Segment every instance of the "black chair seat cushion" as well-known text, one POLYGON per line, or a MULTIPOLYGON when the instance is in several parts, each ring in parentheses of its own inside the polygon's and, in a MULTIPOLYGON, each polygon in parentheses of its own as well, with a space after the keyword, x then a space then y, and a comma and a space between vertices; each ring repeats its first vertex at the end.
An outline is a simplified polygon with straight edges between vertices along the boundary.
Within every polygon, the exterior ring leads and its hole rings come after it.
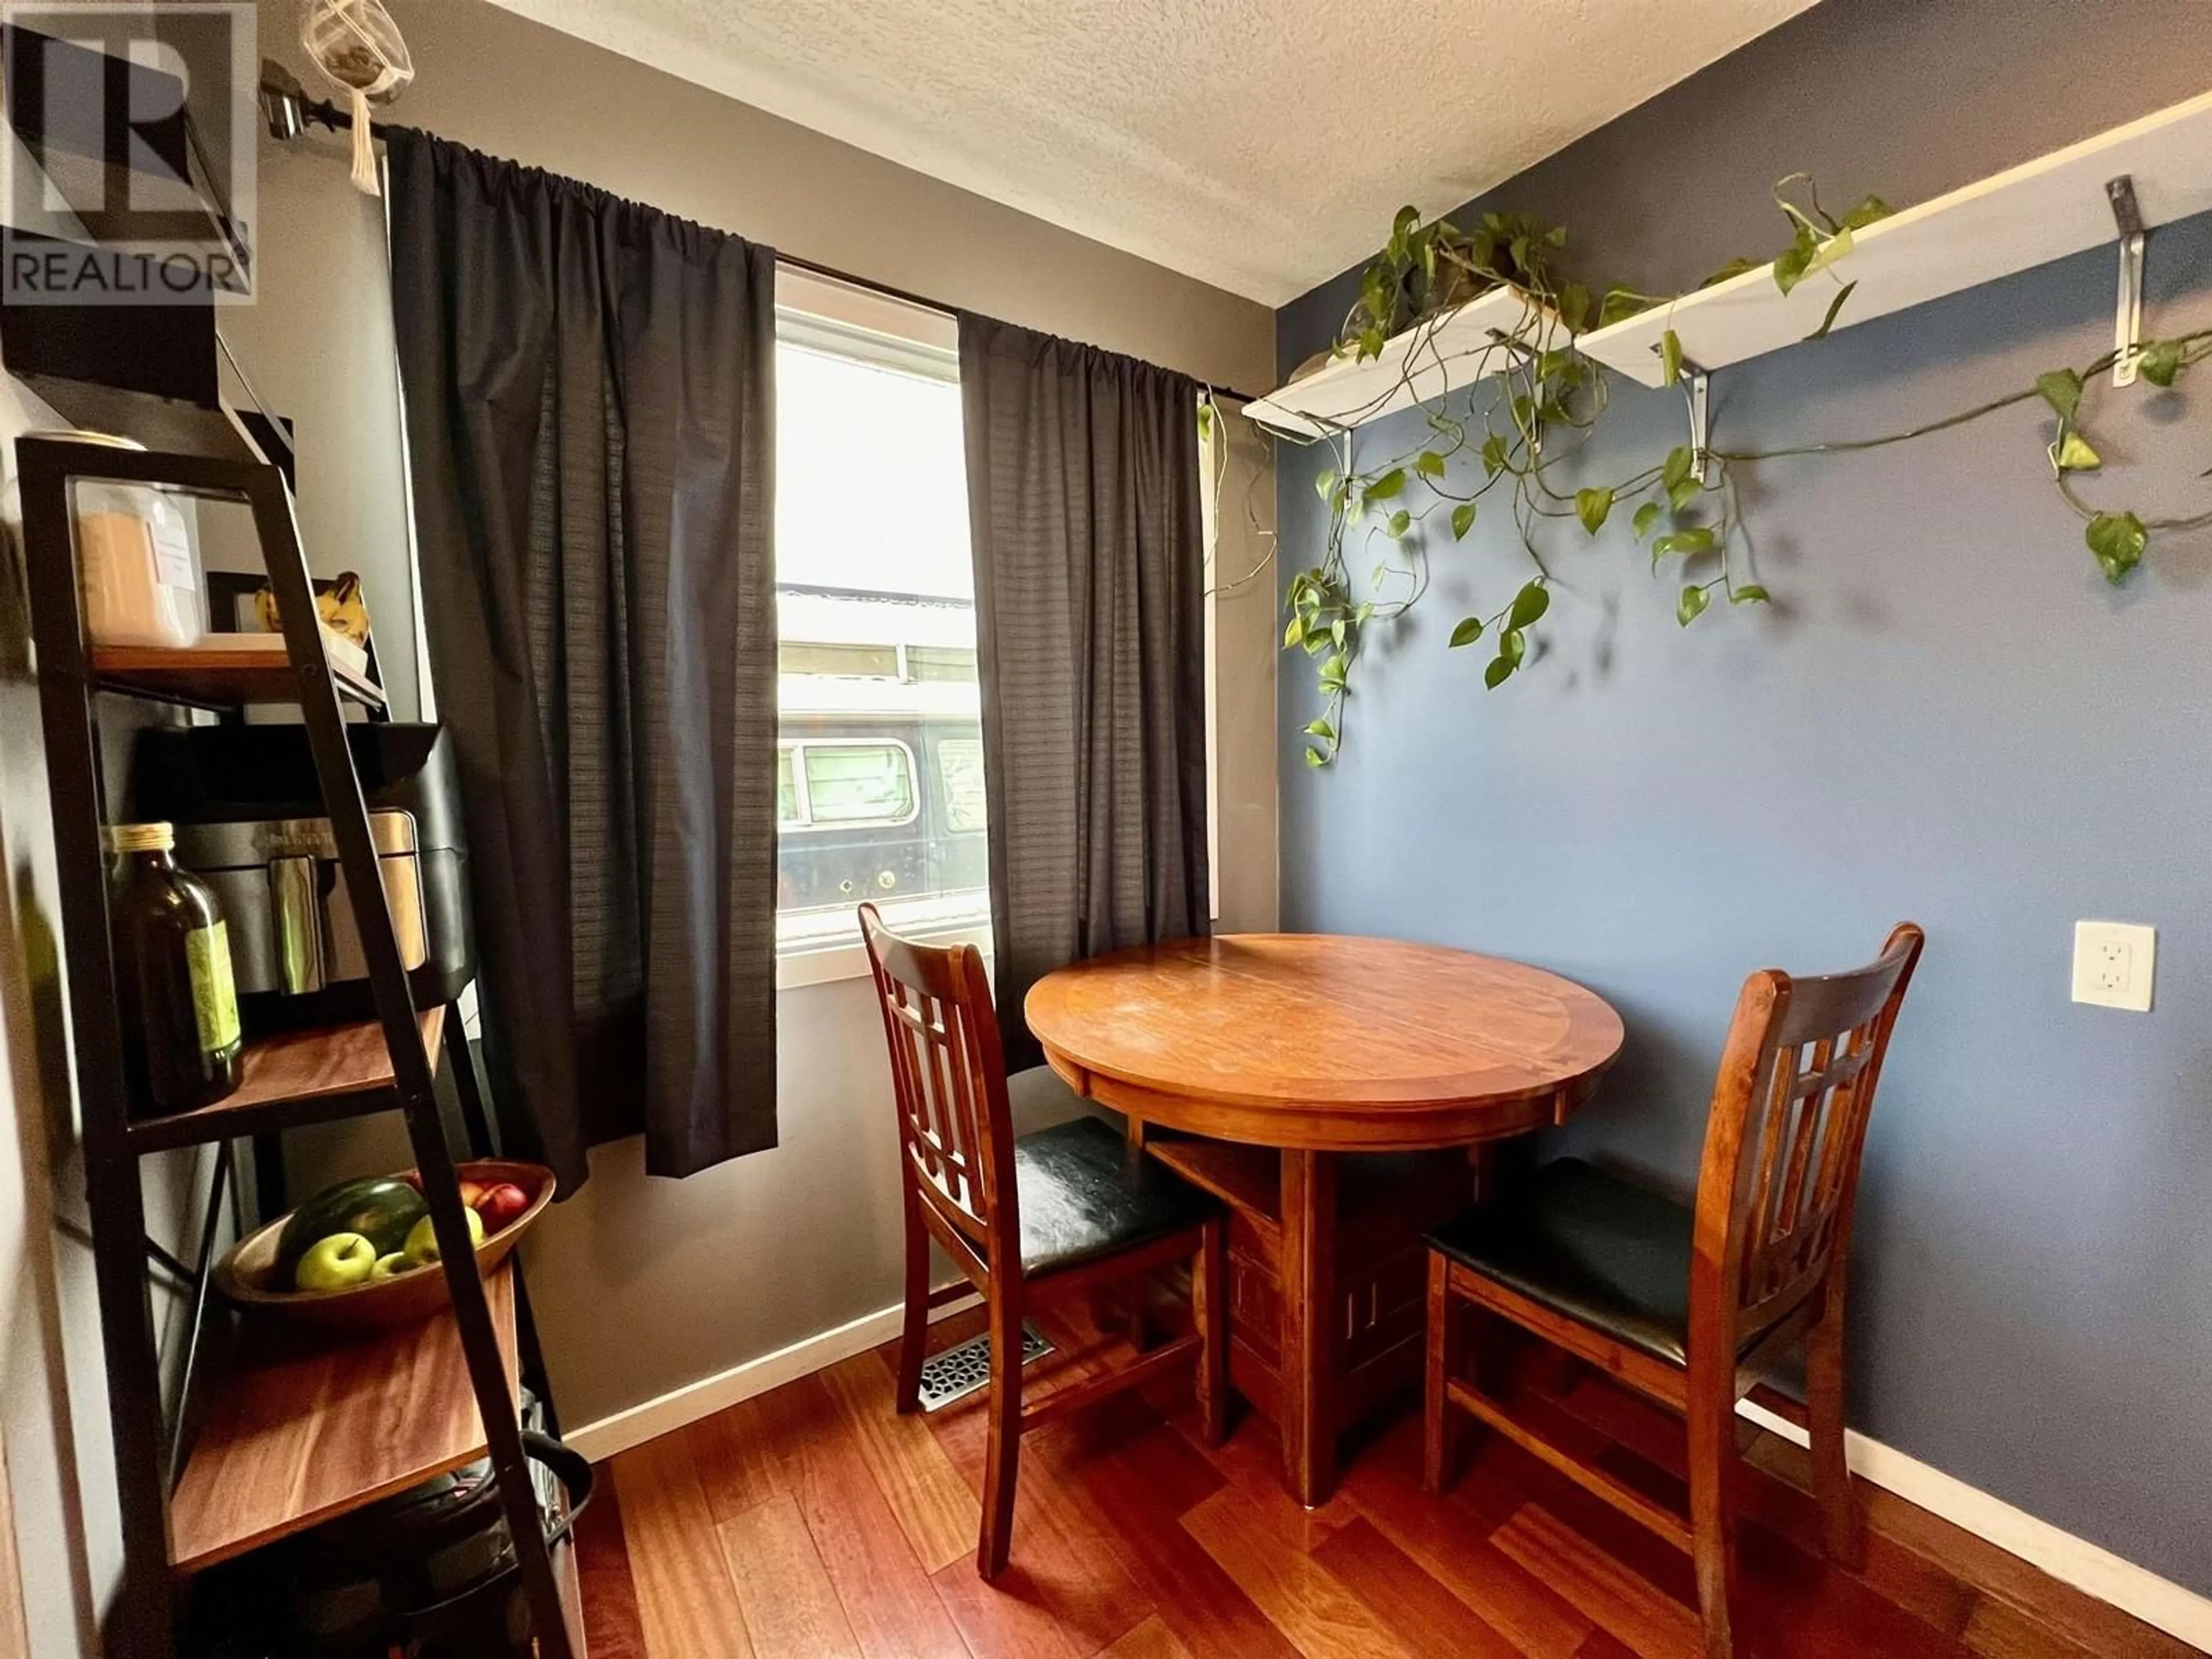
POLYGON ((1214 1200, 1149 1158, 1128 1156, 1123 1137, 1096 1118, 1084 1117, 1017 1138, 1014 1151, 1024 1273, 1033 1275, 1066 1270, 1156 1237, 1197 1224, 1219 1213, 1214 1200))
MULTIPOLYGON (((1497 1203, 1466 1212, 1427 1236, 1431 1247, 1499 1285, 1662 1361, 1686 1365, 1693 1212, 1685 1204, 1571 1158, 1540 1168, 1521 1192, 1509 1193, 1497 1203)), ((1747 1334, 1741 1346, 1747 1350, 1765 1332, 1747 1334)))

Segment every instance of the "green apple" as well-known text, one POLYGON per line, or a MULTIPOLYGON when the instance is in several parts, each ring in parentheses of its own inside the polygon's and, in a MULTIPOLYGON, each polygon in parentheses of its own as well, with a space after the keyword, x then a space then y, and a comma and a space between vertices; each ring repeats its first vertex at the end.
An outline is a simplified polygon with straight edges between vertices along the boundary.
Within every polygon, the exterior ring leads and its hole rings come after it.
MULTIPOLYGON (((426 1214, 413 1228, 406 1239, 404 1253, 410 1261, 417 1266, 438 1262, 441 1258, 436 1239, 433 1218, 426 1214)), ((473 1244, 480 1244, 485 1237, 483 1219, 475 1211, 465 1209, 464 1212, 473 1244)))
POLYGON ((346 1289, 368 1280, 379 1260, 374 1243, 358 1232, 339 1232, 319 1240, 305 1252, 294 1270, 295 1288, 303 1291, 328 1291, 346 1289))
POLYGON ((417 1266, 401 1251, 395 1251, 378 1258, 369 1276, 372 1282, 379 1282, 397 1277, 413 1270, 417 1266))

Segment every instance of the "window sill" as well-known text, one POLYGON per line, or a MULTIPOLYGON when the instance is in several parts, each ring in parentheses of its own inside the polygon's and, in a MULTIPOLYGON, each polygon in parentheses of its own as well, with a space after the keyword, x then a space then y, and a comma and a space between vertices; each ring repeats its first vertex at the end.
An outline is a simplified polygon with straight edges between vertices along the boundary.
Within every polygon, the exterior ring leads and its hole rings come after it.
MULTIPOLYGON (((856 932, 808 948, 779 950, 776 965, 776 986, 780 992, 868 976, 870 970, 868 955, 856 932)), ((941 947, 963 944, 976 946, 988 961, 993 948, 988 916, 945 920, 927 925, 900 928, 902 936, 941 947)))

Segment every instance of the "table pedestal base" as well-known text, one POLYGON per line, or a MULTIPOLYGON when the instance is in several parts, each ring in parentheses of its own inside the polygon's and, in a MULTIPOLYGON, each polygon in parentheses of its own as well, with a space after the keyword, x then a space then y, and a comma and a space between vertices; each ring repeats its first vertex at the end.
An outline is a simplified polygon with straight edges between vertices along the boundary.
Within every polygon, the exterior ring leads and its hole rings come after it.
POLYGON ((1195 1183, 1219 1195, 1230 1207, 1231 1383, 1256 1411, 1276 1423, 1283 1445, 1288 1490, 1310 1508, 1325 1501, 1335 1486, 1337 1441, 1341 1432, 1419 1389, 1424 1349, 1425 1266, 1421 1234, 1470 1202, 1474 1185, 1464 1151, 1370 1155, 1274 1150, 1183 1136, 1152 1128, 1144 1135, 1146 1149, 1195 1183))

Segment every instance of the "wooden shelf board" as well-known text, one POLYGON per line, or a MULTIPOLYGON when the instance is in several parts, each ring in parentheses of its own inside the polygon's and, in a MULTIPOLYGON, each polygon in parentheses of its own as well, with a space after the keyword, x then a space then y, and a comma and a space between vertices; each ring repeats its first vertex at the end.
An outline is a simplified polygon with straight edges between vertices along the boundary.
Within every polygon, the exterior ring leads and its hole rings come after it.
MULTIPOLYGON (((1319 438, 1334 430, 1353 428, 1441 397, 1481 377, 1482 358, 1498 345, 1498 337, 1510 337, 1522 331, 1534 301, 1516 287, 1498 288, 1390 337, 1379 357, 1358 362, 1347 355, 1246 406, 1247 417, 1297 437, 1319 438)), ((1503 368, 1504 361, 1493 357, 1492 373, 1503 368)))
MULTIPOLYGON (((275 1323, 246 1328, 237 1364, 210 1390, 210 1411, 171 1501, 171 1560, 180 1571, 203 1570, 483 1457, 487 1448, 454 1316, 450 1310, 416 1326, 349 1340, 275 1323)), ((517 1384, 515 1290, 512 1267, 502 1267, 485 1285, 511 1394, 517 1384)))
MULTIPOLYGON (((260 703, 291 703, 298 702, 300 685, 289 660, 282 653, 259 650, 184 649, 96 646, 90 650, 93 677, 106 688, 216 708, 260 703)), ((383 692, 371 679, 342 664, 331 665, 340 696, 374 709, 384 705, 383 692)))
MULTIPOLYGON (((2147 228, 2212 210, 2212 92, 1901 211, 1855 234, 1853 248, 1831 268, 1838 281, 1857 283, 1834 326, 1844 329, 2118 240, 2105 184, 2123 174, 2130 175, 2147 228)), ((1770 264, 1653 308, 1577 340, 1583 354, 1650 386, 1663 384, 1658 344, 1671 327, 1689 364, 1707 371, 1725 368, 1802 341, 1817 329, 1838 289, 1825 273, 1815 273, 1784 296, 1775 285, 1770 264)))
POLYGON ((1182 1177, 1246 1213, 1279 1225, 1281 1154, 1274 1149, 1154 1130, 1146 1136, 1146 1151, 1182 1177))
MULTIPOLYGON (((369 1021, 343 1026, 285 1033, 250 1042, 245 1050, 241 1086, 224 1099, 190 1112, 137 1121, 131 1127, 131 1139, 145 1149, 204 1143, 254 1132, 250 1121, 293 1106, 307 1106, 299 1121, 316 1121, 313 1103, 325 1102, 340 1115, 360 1107, 355 1097, 392 1087, 394 1079, 380 1024, 369 1021)), ((437 1066, 447 1006, 439 1004, 418 1015, 422 1037, 434 1072, 437 1066)))

